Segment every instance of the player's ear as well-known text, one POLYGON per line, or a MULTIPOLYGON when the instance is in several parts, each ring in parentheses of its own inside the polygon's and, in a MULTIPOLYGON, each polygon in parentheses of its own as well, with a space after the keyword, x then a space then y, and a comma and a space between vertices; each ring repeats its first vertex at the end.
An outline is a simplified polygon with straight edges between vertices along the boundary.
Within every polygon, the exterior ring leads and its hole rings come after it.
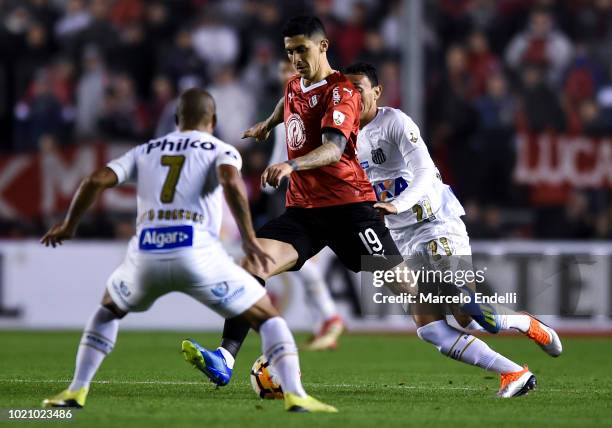
POLYGON ((382 94, 383 90, 383 86, 381 83, 373 88, 374 95, 374 99, 377 100, 379 99, 382 94))
POLYGON ((320 41, 319 48, 321 53, 327 52, 329 48, 329 40, 325 38, 324 38, 320 41))

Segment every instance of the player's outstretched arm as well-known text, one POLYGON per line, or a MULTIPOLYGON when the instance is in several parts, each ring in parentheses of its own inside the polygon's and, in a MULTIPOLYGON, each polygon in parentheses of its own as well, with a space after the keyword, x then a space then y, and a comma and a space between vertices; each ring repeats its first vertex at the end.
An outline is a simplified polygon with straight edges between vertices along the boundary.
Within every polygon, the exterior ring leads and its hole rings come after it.
POLYGON ((283 123, 284 117, 284 98, 281 98, 278 102, 272 114, 265 120, 254 125, 243 133, 242 138, 254 138, 258 141, 263 141, 267 139, 272 129, 281 123, 283 123))
POLYGON ((274 263, 274 259, 267 253, 262 248, 258 242, 252 224, 251 215, 248 202, 246 187, 238 169, 234 166, 225 164, 220 164, 217 169, 219 182, 223 189, 225 198, 240 231, 243 242, 243 249, 248 260, 256 265, 262 265, 264 273, 268 271, 268 261, 274 263))
POLYGON ((274 187, 278 187, 283 178, 288 177, 293 171, 314 169, 333 164, 340 160, 347 144, 347 138, 340 132, 330 128, 323 131, 322 138, 322 145, 303 156, 282 163, 271 165, 266 169, 262 175, 261 180, 262 188, 267 183, 274 187))
POLYGON ((83 215, 87 210, 96 200, 102 191, 108 188, 115 186, 118 182, 118 178, 114 171, 107 167, 105 167, 97 170, 89 176, 83 179, 73 198, 64 221, 55 225, 41 238, 40 242, 46 246, 53 245, 51 246, 61 245, 64 240, 71 239, 74 235, 77 227, 83 215))

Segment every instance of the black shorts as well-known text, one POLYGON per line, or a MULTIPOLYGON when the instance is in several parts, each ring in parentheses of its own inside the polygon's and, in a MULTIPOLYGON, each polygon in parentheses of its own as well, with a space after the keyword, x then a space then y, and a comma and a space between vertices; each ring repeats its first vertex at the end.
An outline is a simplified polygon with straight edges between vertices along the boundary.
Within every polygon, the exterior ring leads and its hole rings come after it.
POLYGON ((383 219, 373 207, 374 202, 363 202, 336 206, 317 208, 296 208, 290 207, 279 217, 270 221, 257 231, 257 237, 275 240, 291 244, 298 253, 298 260, 290 270, 299 270, 305 262, 328 245, 347 268, 355 272, 362 271, 362 256, 373 256, 376 263, 372 264, 372 258, 368 258, 367 270, 390 269, 401 262, 400 252, 392 239, 383 219))

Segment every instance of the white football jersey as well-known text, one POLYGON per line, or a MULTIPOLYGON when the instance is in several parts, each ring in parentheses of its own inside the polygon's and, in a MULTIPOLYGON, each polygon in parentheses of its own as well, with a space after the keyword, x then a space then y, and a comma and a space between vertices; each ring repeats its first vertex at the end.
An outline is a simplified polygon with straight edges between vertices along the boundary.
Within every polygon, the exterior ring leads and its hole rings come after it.
POLYGON ((269 161, 269 165, 285 162, 288 160, 288 156, 286 140, 286 135, 285 124, 281 123, 274 128, 274 145, 272 153, 269 161))
POLYGON ((388 229, 397 229, 418 223, 459 217, 466 213, 448 185, 444 184, 421 136, 418 126, 405 114, 400 110, 388 107, 379 107, 378 112, 374 119, 359 131, 357 142, 358 157, 372 184, 379 201, 392 202, 398 209, 399 215, 387 215, 385 219, 388 229), (421 178, 420 183, 414 183, 417 173, 421 178))
POLYGON ((240 170, 242 165, 241 156, 235 148, 208 133, 196 131, 175 131, 165 136, 135 147, 120 157, 108 163, 108 167, 115 172, 120 183, 133 179, 137 184, 137 233, 130 246, 137 245, 139 250, 155 253, 184 249, 187 247, 200 248, 218 239, 222 220, 222 188, 218 185, 217 166, 223 164, 231 165, 240 170))

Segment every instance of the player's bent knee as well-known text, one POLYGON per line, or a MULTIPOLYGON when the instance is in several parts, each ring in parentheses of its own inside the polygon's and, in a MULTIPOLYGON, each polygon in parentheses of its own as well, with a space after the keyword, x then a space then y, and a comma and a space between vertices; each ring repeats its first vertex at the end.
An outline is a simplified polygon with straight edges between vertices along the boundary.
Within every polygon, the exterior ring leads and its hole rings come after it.
POLYGON ((269 262, 267 268, 267 272, 263 272, 263 266, 251 260, 245 259, 241 260, 241 265, 247 272, 264 280, 266 280, 270 277, 286 271, 292 268, 298 260, 299 256, 296 250, 292 245, 285 242, 263 238, 258 238, 258 241, 262 247, 274 260, 274 262, 269 262))
POLYGON ((458 332, 450 327, 445 320, 438 320, 427 324, 417 329, 417 334, 420 339, 434 345, 440 352, 444 353, 448 352, 447 345, 451 339, 456 338, 458 332))
POLYGON ((113 313, 116 317, 120 319, 126 316, 127 312, 118 307, 108 292, 106 290, 102 300, 101 305, 113 313))
POLYGON ((249 313, 245 313, 239 316, 239 317, 248 323, 251 328, 257 332, 259 332, 261 325, 265 322, 272 317, 266 315, 260 314, 249 313))
POLYGON ((114 302, 109 303, 101 305, 110 311, 120 319, 126 316, 128 312, 125 312, 118 307, 114 302))
POLYGON ((280 316, 278 310, 274 307, 267 294, 259 300, 252 306, 239 316, 249 323, 254 330, 258 331, 260 326, 269 319, 280 316))
POLYGON ((437 316, 433 315, 421 315, 413 314, 413 319, 417 327, 417 329, 425 326, 429 324, 437 321, 444 320, 444 317, 437 316))

